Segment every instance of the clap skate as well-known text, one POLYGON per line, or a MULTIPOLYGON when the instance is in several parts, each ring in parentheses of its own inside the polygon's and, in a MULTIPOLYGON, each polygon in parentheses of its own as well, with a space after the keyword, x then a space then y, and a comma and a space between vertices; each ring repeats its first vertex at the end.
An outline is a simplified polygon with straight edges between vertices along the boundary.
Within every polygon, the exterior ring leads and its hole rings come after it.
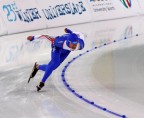
POLYGON ((45 83, 41 82, 40 83, 37 87, 36 85, 37 91, 38 93, 42 88, 43 86, 44 88, 45 83))
POLYGON ((35 62, 34 66, 30 75, 29 80, 28 78, 28 83, 29 83, 31 79, 35 76, 38 71, 37 64, 37 62, 35 62))

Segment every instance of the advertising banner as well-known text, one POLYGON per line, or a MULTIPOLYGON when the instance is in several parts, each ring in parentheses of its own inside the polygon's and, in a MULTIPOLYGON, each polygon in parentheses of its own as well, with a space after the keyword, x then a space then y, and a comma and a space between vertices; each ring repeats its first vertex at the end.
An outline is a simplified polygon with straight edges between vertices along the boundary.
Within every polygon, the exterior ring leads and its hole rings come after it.
POLYGON ((26 31, 39 29, 46 28, 46 24, 44 19, 41 14, 38 8, 38 6, 35 1, 36 0, 17 0, 13 1, 9 0, 2 0, 4 1, 0 1, 0 13, 4 20, 8 28, 8 34, 15 33, 26 31))
POLYGON ((89 0, 89 3, 91 7, 93 14, 93 21, 101 20, 105 20, 110 19, 119 18, 133 16, 138 15, 140 13, 140 9, 138 3, 138 1, 136 0, 89 0))
POLYGON ((17 65, 22 65, 27 63, 31 63, 40 60, 45 60, 49 57, 50 57, 49 55, 51 51, 51 45, 50 41, 38 39, 31 42, 27 40, 26 41, 27 36, 41 34, 45 34, 47 33, 46 30, 40 30, 38 31, 28 32, 16 34, 10 35, 1 36, 0 39, 0 53, 1 57, 0 62, 0 68, 4 66, 10 66, 12 65, 13 67, 17 65))
POLYGON ((143 14, 144 14, 144 1, 142 0, 137 0, 140 8, 140 13, 143 14))
MULTIPOLYGON (((0 56, 1 54, 0 69, 2 65, 3 66, 11 64, 23 64, 33 62, 40 59, 41 61, 49 59, 51 50, 51 45, 50 41, 38 39, 31 42, 29 42, 26 38, 31 35, 46 34, 52 36, 59 36, 65 33, 64 30, 65 27, 60 27, 58 28, 53 28, 44 30, 40 30, 31 32, 27 32, 23 33, 10 35, 6 36, 0 36, 0 56)), ((68 26, 72 31, 77 32, 81 32, 85 34, 86 34, 85 45, 86 43, 84 50, 80 50, 83 52, 88 49, 97 46, 102 45, 105 43, 109 43, 114 41, 115 40, 120 40, 125 38, 126 36, 129 40, 129 43, 125 43, 123 40, 123 46, 127 46, 126 47, 130 44, 132 40, 131 39, 132 37, 136 37, 136 33, 140 35, 144 33, 144 18, 142 17, 133 17, 131 18, 120 19, 98 22, 94 22, 78 25, 68 26)), ((73 52, 73 54, 77 54, 77 52, 73 52)))
POLYGON ((59 0, 61 1, 55 0, 57 1, 51 0, 37 0, 37 2, 40 6, 43 13, 45 17, 48 27, 54 27, 68 25, 82 23, 86 22, 90 22, 91 20, 91 12, 88 2, 84 0, 59 0))
POLYGON ((6 35, 7 33, 7 29, 6 25, 3 20, 1 16, 0 17, 0 35, 6 35))
POLYGON ((0 0, 0 14, 2 18, 0 20, 1 25, 0 26, 1 30, 0 31, 0 35, 7 34, 17 33, 22 32, 34 30, 47 28, 52 27, 56 27, 69 25, 78 24, 94 21, 98 21, 112 19, 120 18, 124 17, 135 16, 141 13, 144 13, 144 2, 140 0, 70 0, 72 1, 66 0, 57 1, 49 0, 24 0, 26 1, 21 0, 17 0, 13 1, 9 0, 0 0))

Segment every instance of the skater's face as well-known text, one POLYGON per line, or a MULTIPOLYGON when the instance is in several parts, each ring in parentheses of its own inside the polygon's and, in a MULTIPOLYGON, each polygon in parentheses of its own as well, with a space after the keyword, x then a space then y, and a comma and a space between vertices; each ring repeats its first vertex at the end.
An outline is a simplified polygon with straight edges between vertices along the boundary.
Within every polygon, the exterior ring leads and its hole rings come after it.
POLYGON ((78 44, 74 44, 70 43, 69 46, 71 49, 76 49, 77 45, 78 44))

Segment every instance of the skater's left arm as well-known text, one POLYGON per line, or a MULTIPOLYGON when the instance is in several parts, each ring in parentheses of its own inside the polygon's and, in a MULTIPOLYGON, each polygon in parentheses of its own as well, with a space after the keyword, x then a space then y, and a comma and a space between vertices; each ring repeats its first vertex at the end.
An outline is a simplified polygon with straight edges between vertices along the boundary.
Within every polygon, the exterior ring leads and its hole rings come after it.
POLYGON ((84 48, 84 44, 85 45, 83 40, 81 38, 79 41, 79 46, 80 44, 79 50, 82 50, 84 48))

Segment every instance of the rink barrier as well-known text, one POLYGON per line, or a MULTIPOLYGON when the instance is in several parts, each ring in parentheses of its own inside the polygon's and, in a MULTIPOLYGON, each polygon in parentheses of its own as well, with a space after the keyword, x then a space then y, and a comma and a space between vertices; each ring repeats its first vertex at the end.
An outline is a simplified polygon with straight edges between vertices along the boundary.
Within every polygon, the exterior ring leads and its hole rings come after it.
POLYGON ((71 92, 77 97, 87 103, 99 109, 111 114, 116 116, 118 117, 125 118, 129 118, 125 115, 119 114, 120 113, 116 112, 109 110, 109 109, 99 105, 93 101, 86 98, 80 94, 75 91, 68 83, 66 80, 65 73, 67 70, 67 69, 70 65, 72 63, 77 59, 82 56, 86 54, 99 48, 101 48, 108 45, 124 40, 125 40, 135 37, 137 37, 141 34, 137 34, 133 36, 129 38, 130 37, 125 37, 122 39, 117 40, 113 40, 112 42, 105 43, 101 45, 97 46, 96 46, 93 48, 84 52, 85 53, 80 54, 72 59, 72 60, 67 63, 63 69, 61 75, 62 80, 66 88, 71 92))

